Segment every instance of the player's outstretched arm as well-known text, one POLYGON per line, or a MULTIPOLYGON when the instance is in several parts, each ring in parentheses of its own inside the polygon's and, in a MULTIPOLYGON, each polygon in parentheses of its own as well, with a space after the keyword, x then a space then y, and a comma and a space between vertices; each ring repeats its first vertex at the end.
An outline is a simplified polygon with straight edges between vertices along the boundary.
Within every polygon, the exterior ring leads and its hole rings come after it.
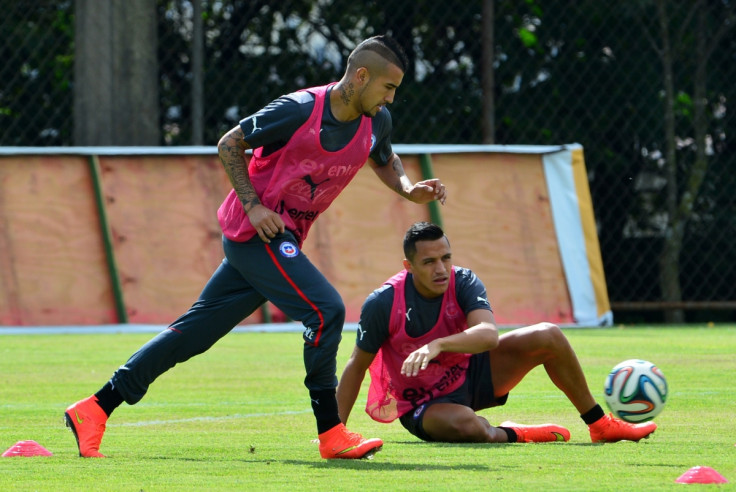
POLYGON ((412 184, 406 175, 401 160, 398 155, 394 153, 389 160, 389 164, 384 166, 379 166, 371 159, 368 160, 372 168, 382 182, 397 193, 415 203, 424 204, 434 200, 437 200, 444 204, 447 196, 447 192, 445 187, 438 178, 425 180, 412 184))
POLYGON ((344 369, 338 384, 337 391, 338 410, 340 418, 343 424, 347 424, 348 419, 359 393, 365 374, 376 355, 365 351, 355 346, 353 352, 344 369))
POLYGON ((492 350, 498 346, 499 340, 498 331, 491 311, 484 309, 478 309, 470 312, 467 317, 469 328, 459 333, 435 339, 409 354, 402 364, 401 374, 410 377, 414 377, 427 368, 429 362, 443 352, 449 352, 474 354, 492 350))

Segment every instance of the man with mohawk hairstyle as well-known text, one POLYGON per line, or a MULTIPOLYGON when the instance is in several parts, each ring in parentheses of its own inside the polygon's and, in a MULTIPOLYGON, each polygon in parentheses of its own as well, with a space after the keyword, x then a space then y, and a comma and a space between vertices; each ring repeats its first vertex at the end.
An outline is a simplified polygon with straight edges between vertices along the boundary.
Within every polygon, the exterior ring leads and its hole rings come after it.
POLYGON ((383 442, 378 438, 367 439, 346 429, 339 419, 336 397, 336 358, 346 311, 339 293, 300 250, 312 224, 367 162, 383 182, 402 197, 419 204, 446 200, 446 190, 438 178, 411 183, 391 145, 392 120, 386 106, 392 103, 409 63, 401 47, 389 36, 375 36, 359 43, 349 56, 344 74, 338 82, 305 89, 280 97, 243 120, 219 140, 218 153, 233 188, 217 212, 223 235, 224 259, 189 310, 130 357, 98 392, 66 408, 65 421, 74 433, 81 457, 104 457, 99 450, 108 417, 123 402, 133 405, 142 399, 152 382, 164 372, 209 348, 268 300, 291 318, 303 322, 303 354, 307 387, 316 421, 321 458, 366 458, 381 449, 383 442), (253 148, 253 158, 246 163, 245 151, 253 148))

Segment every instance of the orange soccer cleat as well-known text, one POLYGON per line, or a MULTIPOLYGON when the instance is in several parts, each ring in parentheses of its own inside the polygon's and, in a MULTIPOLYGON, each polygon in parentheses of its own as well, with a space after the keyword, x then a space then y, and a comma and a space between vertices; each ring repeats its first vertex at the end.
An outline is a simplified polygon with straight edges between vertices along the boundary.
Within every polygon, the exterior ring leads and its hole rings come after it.
POLYGON ((319 448, 322 458, 329 459, 359 459, 364 458, 368 459, 372 458, 375 453, 381 450, 383 444, 382 440, 377 438, 365 439, 360 434, 351 432, 342 423, 319 435, 319 448))
POLYGON ((592 442, 615 442, 624 440, 633 441, 638 441, 643 438, 647 438, 656 430, 657 426, 654 422, 639 423, 637 424, 629 423, 616 418, 609 414, 603 417, 594 423, 588 426, 590 433, 592 442))
POLYGON ((554 424, 530 425, 523 425, 508 421, 500 423, 500 427, 505 427, 510 428, 516 432, 517 436, 517 442, 523 443, 538 442, 565 442, 570 440, 570 433, 568 429, 554 424))
POLYGON ((94 395, 77 402, 68 407, 64 415, 66 426, 70 428, 74 435, 77 442, 80 457, 106 457, 99 452, 100 445, 105 429, 107 416, 97 402, 97 398, 94 395))

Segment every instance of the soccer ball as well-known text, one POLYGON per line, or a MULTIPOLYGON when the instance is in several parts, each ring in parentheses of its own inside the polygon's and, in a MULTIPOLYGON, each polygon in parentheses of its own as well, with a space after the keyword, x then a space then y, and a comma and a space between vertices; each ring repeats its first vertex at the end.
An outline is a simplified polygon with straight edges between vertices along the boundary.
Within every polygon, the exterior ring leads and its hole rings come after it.
POLYGON ((654 364, 646 360, 630 359, 620 363, 613 368, 607 377, 604 388, 604 398, 611 411, 616 417, 629 422, 643 422, 651 420, 661 412, 666 402, 668 391, 667 381, 662 371, 654 364))

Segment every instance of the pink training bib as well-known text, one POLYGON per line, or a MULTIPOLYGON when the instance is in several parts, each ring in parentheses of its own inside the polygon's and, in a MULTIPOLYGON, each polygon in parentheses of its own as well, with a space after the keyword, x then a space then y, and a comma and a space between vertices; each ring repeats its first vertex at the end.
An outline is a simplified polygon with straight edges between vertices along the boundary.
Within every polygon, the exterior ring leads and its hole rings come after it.
MULTIPOLYGON (((248 171, 251 182, 262 204, 281 215, 286 228, 294 233, 301 246, 310 228, 316 219, 333 201, 355 176, 368 159, 371 146, 372 123, 370 117, 362 116, 360 125, 354 137, 343 149, 333 152, 325 150, 320 143, 320 129, 326 94, 330 85, 306 89, 315 95, 315 104, 311 116, 293 135, 285 146, 267 157, 262 156, 262 148, 255 149, 248 171)), ((235 191, 231 191, 218 210, 218 219, 225 236, 233 241, 244 242, 252 238, 256 233, 247 216, 235 191)))
POLYGON ((406 332, 405 327, 406 320, 405 285, 408 271, 404 270, 385 282, 393 286, 394 297, 389 324, 390 336, 380 348, 369 369, 371 378, 366 408, 366 412, 375 420, 381 422, 390 422, 426 402, 454 391, 464 382, 471 354, 443 352, 432 361, 427 368, 414 377, 402 376, 400 372, 403 362, 410 353, 435 339, 464 331, 467 327, 466 317, 459 307, 455 294, 455 270, 453 266, 448 288, 443 297, 439 318, 436 325, 430 331, 417 338, 410 337, 406 332))

